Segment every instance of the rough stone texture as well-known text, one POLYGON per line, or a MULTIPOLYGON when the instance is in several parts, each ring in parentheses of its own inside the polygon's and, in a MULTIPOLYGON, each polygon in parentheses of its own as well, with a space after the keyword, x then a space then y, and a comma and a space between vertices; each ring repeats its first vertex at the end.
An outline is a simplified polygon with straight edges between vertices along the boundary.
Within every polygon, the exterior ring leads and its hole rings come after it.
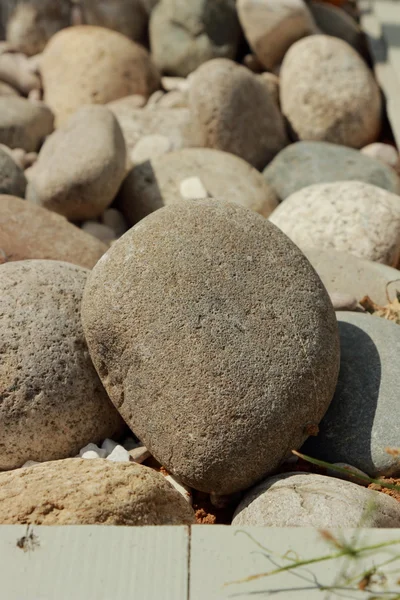
POLYGON ((152 12, 150 22, 150 40, 152 55, 157 66, 165 73, 185 77, 206 61, 216 58, 235 58, 240 38, 240 28, 236 11, 235 0, 161 0, 152 12))
POLYGON ((27 182, 23 170, 19 167, 8 153, 1 149, 0 150, 0 194, 8 194, 24 198, 27 182))
POLYGON ((198 177, 210 197, 231 201, 251 209, 267 217, 278 205, 277 197, 260 173, 243 160, 232 154, 211 149, 193 148, 170 153, 138 165, 129 173, 119 193, 118 203, 123 213, 131 224, 135 224, 150 213, 164 206, 182 201, 180 190, 181 181, 193 177, 198 177))
POLYGON ((314 35, 295 43, 286 54, 280 72, 280 93, 282 112, 286 117, 295 136, 302 140, 325 141, 357 148, 361 148, 370 143, 377 141, 381 127, 381 115, 382 105, 380 91, 371 71, 357 52, 343 40, 325 35, 314 35))
POLYGON ((280 64, 290 46, 302 37, 317 33, 317 28, 312 16, 304 0, 237 0, 239 18, 248 42, 259 60, 265 68, 271 71, 280 64))
POLYGON ((277 226, 300 248, 321 248, 327 250, 331 249, 349 253, 364 259, 380 262, 392 266, 397 266, 400 258, 400 197, 375 186, 355 181, 348 181, 339 183, 317 184, 303 189, 293 194, 277 207, 269 218, 277 226))
POLYGON ((395 170, 399 175, 400 171, 400 157, 398 152, 394 146, 388 144, 382 143, 373 143, 361 149, 362 153, 383 163, 389 166, 395 170))
POLYGON ((84 21, 86 24, 104 27, 118 31, 128 37, 138 42, 145 41, 148 17, 141 0, 81 0, 84 21))
POLYGON ((170 142, 170 149, 174 150, 197 145, 192 126, 190 112, 187 108, 177 109, 137 110, 131 108, 128 98, 124 99, 108 104, 108 108, 114 113, 119 123, 123 133, 127 149, 127 167, 129 168, 135 164, 135 154, 133 154, 136 145, 144 136, 155 135, 161 135, 167 138, 170 142))
POLYGON ((271 162, 263 172, 267 181, 275 190, 279 198, 283 200, 296 191, 314 184, 347 181, 362 181, 387 190, 394 193, 400 193, 400 179, 392 169, 378 161, 363 154, 356 150, 333 144, 321 142, 298 142, 287 147, 271 162))
POLYGON ((341 365, 339 379, 334 398, 320 426, 320 434, 307 444, 304 451, 329 462, 346 462, 373 476, 400 476, 400 462, 398 456, 394 456, 385 451, 386 448, 399 448, 400 432, 400 413, 398 409, 398 392, 400 385, 400 373, 396 366, 400 350, 400 328, 397 324, 378 317, 356 313, 338 312, 337 316, 339 324, 341 352, 341 365))
POLYGON ((103 106, 88 106, 80 109, 58 130, 46 141, 40 153, 31 176, 27 192, 27 198, 46 208, 63 215, 72 220, 81 220, 95 218, 101 215, 114 199, 122 182, 125 173, 126 151, 123 135, 116 118, 110 110, 103 106))
POLYGON ((104 104, 128 95, 137 94, 147 97, 160 86, 159 74, 146 50, 120 33, 100 27, 90 26, 77 26, 58 32, 50 41, 46 47, 42 57, 41 66, 45 100, 55 113, 58 126, 81 106, 87 104, 104 104))
POLYGON ((85 341, 80 320, 80 303, 88 273, 86 269, 63 262, 43 260, 32 260, 4 264, 0 268, 1 328, 0 401, 0 425, 2 433, 0 441, 0 470, 12 469, 21 466, 28 460, 45 461, 74 455, 86 444, 117 435, 122 426, 122 420, 110 402, 93 367, 85 341))
POLYGON ((327 250, 308 248, 303 248, 302 250, 318 274, 329 293, 345 293, 350 294, 360 300, 367 295, 376 303, 382 305, 387 305, 386 286, 391 282, 397 282, 387 286, 391 299, 395 297, 396 288, 400 293, 400 279, 400 271, 379 263, 360 259, 347 253, 337 252, 331 249, 327 250))
POLYGON ((283 118, 273 96, 263 82, 248 69, 226 59, 216 59, 201 66, 194 74, 189 90, 189 101, 194 127, 198 133, 199 145, 236 154, 257 168, 263 168, 288 142, 283 118))
POLYGON ((317 25, 324 34, 340 38, 351 46, 364 56, 366 47, 364 37, 361 29, 355 20, 344 10, 338 6, 317 1, 310 1, 309 8, 317 25))
POLYGON ((189 525, 194 523, 194 512, 184 498, 157 472, 142 465, 111 462, 103 459, 91 460, 72 458, 0 474, 0 524, 72 525, 119 525, 132 526, 155 525, 189 525))
POLYGON ((370 490, 350 482, 315 474, 298 472, 275 476, 264 481, 247 494, 235 512, 232 525, 239 526, 300 527, 329 528, 354 528, 363 527, 394 528, 400 526, 400 503, 385 494, 370 490))
POLYGON ((33 103, 24 98, 6 97, 0 97, 0 142, 11 148, 22 148, 27 152, 33 152, 38 150, 44 138, 53 131, 54 118, 50 109, 44 103, 33 103))
POLYGON ((34 55, 40 53, 44 48, 52 36, 59 30, 69 26, 71 22, 71 5, 69 0, 30 0, 16 3, 15 0, 11 0, 16 5, 7 23, 6 32, 6 39, 14 48, 27 55, 34 55))
POLYGON ((107 246, 70 223, 63 217, 31 203, 12 196, 0 195, 0 247, 3 251, 7 262, 29 259, 49 259, 68 262, 91 269, 107 250, 107 246))
POLYGON ((335 388, 339 364, 337 324, 326 290, 301 252, 262 216, 233 203, 198 200, 165 207, 148 216, 116 242, 91 273, 82 303, 82 317, 86 337, 95 366, 113 402, 141 441, 167 470, 192 488, 224 494, 246 488, 277 467, 294 447, 298 447, 309 434, 310 425, 319 422, 326 411, 335 388))

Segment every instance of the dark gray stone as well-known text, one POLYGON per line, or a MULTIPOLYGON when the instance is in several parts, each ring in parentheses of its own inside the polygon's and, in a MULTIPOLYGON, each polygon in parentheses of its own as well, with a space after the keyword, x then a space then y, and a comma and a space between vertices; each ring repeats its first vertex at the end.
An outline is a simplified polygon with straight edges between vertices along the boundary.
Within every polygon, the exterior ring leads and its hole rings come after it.
POLYGON ((400 413, 399 406, 400 372, 398 365, 400 353, 400 325, 375 316, 353 313, 337 312, 341 344, 341 366, 336 392, 328 411, 321 423, 319 436, 309 439, 303 447, 305 453, 332 463, 345 462, 358 468, 373 477, 382 476, 400 476, 400 458, 389 454, 385 448, 400 448, 400 413))
POLYGON ((6 194, 24 198, 27 182, 23 171, 14 161, 8 153, 1 149, 0 150, 0 194, 6 194))

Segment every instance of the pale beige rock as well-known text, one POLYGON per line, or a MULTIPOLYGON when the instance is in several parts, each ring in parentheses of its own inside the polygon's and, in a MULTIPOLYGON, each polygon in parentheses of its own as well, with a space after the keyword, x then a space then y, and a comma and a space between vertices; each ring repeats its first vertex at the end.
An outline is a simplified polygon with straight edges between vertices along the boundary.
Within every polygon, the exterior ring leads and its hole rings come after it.
POLYGON ((376 261, 395 267, 400 259, 400 198, 396 195, 366 183, 349 181, 329 184, 318 184, 304 188, 290 196, 278 206, 269 218, 271 222, 281 229, 293 242, 301 248, 315 247, 327 250, 331 249, 349 253, 364 259, 376 261))
POLYGON ((7 41, 16 49, 29 56, 34 55, 42 51, 52 36, 59 30, 69 26, 71 23, 71 6, 69 0, 29 0, 25 2, 18 2, 7 23, 6 34, 7 41))
POLYGON ((187 90, 188 86, 187 78, 181 77, 163 76, 161 79, 161 83, 163 88, 167 93, 174 90, 185 91, 187 90))
POLYGON ((112 112, 104 106, 88 106, 80 108, 64 125, 48 138, 41 151, 30 178, 26 198, 71 220, 85 220, 99 217, 112 202, 122 182, 125 173, 126 151, 124 139, 118 123, 112 112))
POLYGON ((36 89, 40 89, 41 83, 38 75, 33 72, 26 56, 20 53, 5 52, 0 54, 0 81, 8 84, 24 95, 28 95, 31 90, 36 89))
POLYGON ((179 187, 180 194, 183 200, 187 200, 204 199, 210 196, 199 177, 191 177, 182 180, 179 187))
POLYGON ((122 97, 134 94, 149 97, 160 85, 159 74, 146 50, 120 33, 100 27, 88 26, 70 27, 56 34, 46 47, 42 57, 41 66, 45 100, 55 113, 57 126, 63 123, 69 115, 85 104, 105 104, 122 97))
POLYGON ((0 97, 0 143, 7 145, 10 148, 21 148, 28 152, 37 151, 45 138, 53 131, 54 117, 49 107, 42 103, 32 103, 24 98, 4 97, 0 97))
POLYGON ((18 261, 28 259, 49 259, 71 263, 91 269, 107 250, 107 246, 68 222, 64 217, 16 197, 4 195, 0 195, 0 246, 4 251, 7 261, 18 261))
POLYGON ((356 148, 360 148, 377 140, 381 129, 381 113, 382 107, 380 91, 371 71, 357 52, 343 40, 326 35, 314 35, 296 42, 287 53, 284 59, 280 73, 280 95, 282 111, 294 133, 301 140, 325 141, 356 148))
POLYGON ((200 148, 192 148, 169 153, 134 167, 124 181, 118 197, 118 205, 130 223, 134 224, 147 215, 163 206, 182 201, 181 188, 182 181, 194 177, 200 179, 203 187, 211 197, 231 201, 267 216, 278 206, 276 195, 259 172, 237 156, 216 150, 200 148))
POLYGON ((273 73, 268 72, 264 72, 259 75, 259 79, 267 88, 270 94, 274 99, 278 106, 280 105, 280 81, 278 76, 273 73))
POLYGON ((1 265, 0 291, 1 301, 0 327, 1 331, 2 357, 0 368, 0 426, 2 431, 0 463, 0 470, 14 469, 22 465, 28 460, 44 461, 73 456, 88 442, 98 442, 106 437, 119 436, 124 423, 110 402, 91 362, 83 334, 80 318, 81 298, 89 271, 80 267, 63 262, 44 260, 17 261, 1 265))
POLYGON ((358 305, 358 301, 356 297, 351 294, 334 292, 329 294, 333 306, 336 311, 354 311, 358 305))
POLYGON ((394 146, 387 144, 377 142, 364 147, 361 150, 362 153, 383 163, 391 167, 400 175, 400 157, 398 152, 394 146))
POLYGON ((7 83, 0 81, 0 96, 4 96, 19 97, 20 95, 18 91, 13 87, 7 83))
POLYGON ((298 472, 275 476, 267 479, 248 492, 235 512, 232 525, 237 526, 340 528, 374 527, 391 528, 400 526, 400 503, 385 494, 368 489, 347 481, 315 474, 298 472))
POLYGON ((164 91, 160 90, 156 90, 150 97, 147 102, 146 105, 146 109, 151 108, 156 108, 158 104, 165 94, 164 91))
POLYGON ((237 0, 237 7, 240 21, 245 33, 246 38, 257 57, 266 69, 272 70, 280 64, 285 54, 292 44, 301 38, 317 32, 317 27, 306 3, 302 0, 237 0))
POLYGON ((165 136, 157 134, 145 136, 139 140, 131 152, 130 157, 133 164, 136 165, 163 155, 171 151, 172 147, 171 141, 165 136))
POLYGON ((159 108, 186 108, 189 106, 189 102, 188 95, 187 91, 179 90, 174 90, 170 92, 165 94, 164 94, 162 98, 159 100, 158 105, 159 108))
POLYGON ((229 152, 242 158, 255 167, 261 169, 288 143, 283 117, 274 99, 266 85, 255 75, 246 68, 226 59, 215 59, 204 64, 194 73, 189 90, 189 101, 194 127, 198 135, 201 146, 229 152))
POLYGON ((114 244, 91 273, 82 305, 82 318, 91 356, 111 398, 138 438, 167 470, 188 486, 204 491, 226 494, 245 489, 276 468, 290 452, 307 438, 310 425, 318 423, 327 409, 336 386, 339 364, 338 332, 335 314, 326 291, 313 269, 295 245, 265 218, 236 204, 211 200, 178 203, 163 208, 141 221, 114 244))
POLYGON ((189 525, 194 523, 194 513, 187 501, 158 473, 151 469, 131 463, 113 463, 102 459, 90 460, 72 458, 0 474, 0 524, 70 525, 121 525, 132 526, 155 525, 189 525))

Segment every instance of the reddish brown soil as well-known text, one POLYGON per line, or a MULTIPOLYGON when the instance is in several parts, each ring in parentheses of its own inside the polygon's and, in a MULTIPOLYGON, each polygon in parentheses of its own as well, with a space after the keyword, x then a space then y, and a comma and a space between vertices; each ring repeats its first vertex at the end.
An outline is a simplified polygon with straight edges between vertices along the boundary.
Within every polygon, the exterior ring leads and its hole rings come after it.
POLYGON ((389 478, 381 477, 382 481, 398 486, 398 490, 382 487, 376 484, 370 484, 367 488, 374 490, 379 491, 388 495, 394 498, 400 502, 400 478, 389 478))

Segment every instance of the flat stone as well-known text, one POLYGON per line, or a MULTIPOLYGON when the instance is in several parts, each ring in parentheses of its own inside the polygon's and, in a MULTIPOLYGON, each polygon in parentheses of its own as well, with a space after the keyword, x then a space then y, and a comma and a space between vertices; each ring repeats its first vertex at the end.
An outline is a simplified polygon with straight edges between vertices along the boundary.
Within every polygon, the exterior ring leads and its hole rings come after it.
MULTIPOLYGON (((213 198, 232 201, 268 217, 278 204, 275 193, 259 172, 246 162, 233 154, 216 150, 203 148, 193 148, 172 152, 139 165, 130 171, 121 188, 117 203, 129 222, 133 224, 159 208, 173 204, 183 200, 181 187, 184 180, 198 179, 201 183, 201 189, 197 184, 194 194, 201 198, 207 194, 213 198)), ((188 196, 193 197, 192 191, 188 196)))
POLYGON ((335 251, 331 249, 326 250, 311 248, 304 248, 303 252, 314 267, 330 295, 335 293, 352 295, 359 301, 367 295, 375 302, 380 305, 388 304, 387 290, 390 298, 394 298, 397 289, 400 294, 400 271, 379 263, 360 259, 350 254, 335 251))
POLYGON ((171 485, 165 481, 163 476, 153 470, 140 465, 110 462, 106 460, 86 460, 74 458, 46 463, 28 468, 0 474, 0 524, 70 525, 87 525, 91 524, 136 526, 153 525, 189 525, 194 523, 194 513, 191 507, 171 485))
POLYGON ((382 104, 380 90, 372 72, 363 59, 351 46, 342 40, 328 35, 313 35, 296 42, 285 55, 280 72, 280 95, 282 111, 294 135, 301 140, 324 141, 356 148, 360 148, 378 140, 382 125, 381 120, 382 104))
POLYGON ((347 181, 360 181, 380 187, 394 193, 400 193, 400 180, 396 173, 388 166, 379 161, 356 150, 339 145, 322 142, 299 142, 291 145, 281 151, 271 163, 264 169, 263 174, 267 181, 275 190, 279 198, 283 200, 295 192, 305 187, 319 183, 329 183, 347 181))
POLYGON ((234 514, 232 525, 239 526, 288 527, 343 528, 373 527, 395 528, 400 526, 400 503, 388 495, 365 488, 350 482, 315 474, 298 472, 280 475, 267 479, 248 492, 234 514))
POLYGON ((320 434, 316 437, 308 440, 304 448, 304 452, 332 463, 343 462, 350 464, 372 476, 400 476, 400 458, 385 452, 386 448, 398 448, 400 436, 400 414, 398 408, 398 392, 400 384, 400 371, 395 368, 400 350, 400 327, 396 324, 379 317, 354 313, 337 313, 341 343, 341 367, 336 392, 328 411, 320 425, 320 434))
POLYGON ((29 460, 47 461, 76 455, 83 446, 90 442, 96 443, 106 437, 118 436, 123 428, 123 422, 107 396, 90 359, 82 329, 80 317, 81 298, 88 274, 86 269, 62 262, 30 260, 1 265, 0 291, 1 301, 1 317, 0 321, 2 358, 0 366, 0 386, 1 392, 0 415, 1 441, 0 470, 15 469, 29 460))
POLYGON ((400 200, 399 196, 372 185, 355 181, 347 181, 339 183, 318 184, 304 188, 288 197, 275 210, 268 219, 278 227, 297 245, 301 248, 313 247, 327 250, 332 249, 353 254, 361 258, 379 262, 396 267, 400 258, 400 200))
POLYGON ((107 246, 92 236, 84 232, 61 216, 34 204, 9 195, 0 195, 0 243, 8 262, 29 259, 48 259, 62 261, 75 264, 90 269, 107 250, 107 246))
POLYGON ((91 356, 110 397, 134 433, 166 470, 190 487, 204 491, 226 494, 245 489, 276 468, 293 448, 303 444, 313 423, 317 424, 327 409, 335 389, 339 365, 337 323, 327 292, 304 256, 281 232, 260 215, 236 204, 210 199, 179 203, 162 208, 142 220, 115 243, 91 273, 82 306, 82 318, 91 356))

